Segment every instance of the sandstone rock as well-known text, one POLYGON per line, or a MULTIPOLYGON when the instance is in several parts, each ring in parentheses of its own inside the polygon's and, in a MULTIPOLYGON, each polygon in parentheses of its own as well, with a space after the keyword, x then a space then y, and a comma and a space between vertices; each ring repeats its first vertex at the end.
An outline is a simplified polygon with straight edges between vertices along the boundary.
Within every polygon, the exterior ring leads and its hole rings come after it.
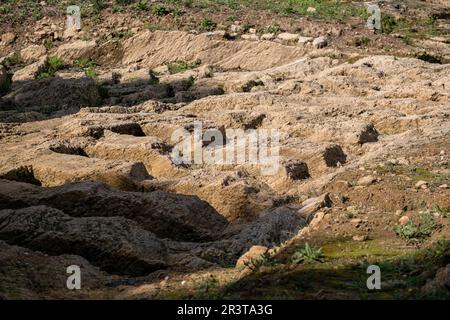
POLYGON ((415 188, 418 189, 424 189, 428 188, 428 182, 421 180, 419 181, 415 184, 415 188))
POLYGON ((22 247, 10 245, 3 241, 0 241, 0 288, 3 298, 14 300, 18 298, 18 296, 22 299, 40 299, 52 297, 52 290, 66 290, 67 276, 65 271, 68 266, 75 265, 79 266, 83 276, 82 287, 87 290, 92 289, 97 289, 106 285, 108 280, 107 276, 94 267, 85 259, 79 256, 63 254, 64 255, 51 256, 38 252, 32 251, 22 247), (8 290, 8 288, 14 288, 14 290, 8 290))
MULTIPOLYGON (((86 148, 85 152, 91 157, 109 160, 128 160, 142 162, 150 174, 160 179, 165 178, 173 178, 177 176, 185 175, 185 171, 173 164, 170 158, 170 153, 172 147, 158 139, 151 137, 139 137, 125 134, 134 128, 130 127, 124 127, 122 123, 122 130, 126 130, 119 134, 108 131, 104 132, 104 137, 95 144, 86 148)), ((112 127, 111 129, 119 133, 121 129, 112 127)))
POLYGON ((261 36, 261 40, 267 40, 269 41, 275 39, 275 34, 273 33, 266 33, 261 36))
POLYGON ((399 224, 403 226, 407 224, 410 220, 411 219, 407 216, 402 216, 399 220, 399 222, 398 220, 399 224))
POLYGON ((163 243, 155 237, 152 233, 142 230, 133 222, 120 217, 108 218, 72 218, 58 210, 44 206, 40 206, 14 210, 0 210, 0 239, 5 240, 10 243, 41 251, 53 255, 58 255, 68 253, 83 256, 91 262, 106 271, 113 273, 135 275, 144 275, 156 270, 166 267, 165 260, 166 251, 163 243))
POLYGON ((121 75, 120 82, 123 83, 130 83, 134 84, 143 83, 149 83, 151 80, 151 74, 149 69, 145 68, 134 71, 125 73, 121 75))
POLYGON ((2 33, 0 40, 0 44, 4 46, 8 46, 12 44, 15 40, 16 39, 16 35, 14 33, 8 32, 3 34, 2 33))
POLYGON ((263 212, 261 217, 247 224, 241 225, 237 231, 230 228, 223 236, 224 240, 220 240, 213 243, 203 244, 195 252, 204 259, 212 260, 214 255, 216 262, 223 261, 224 257, 228 259, 237 259, 254 245, 258 245, 267 247, 271 247, 275 243, 282 243, 290 239, 307 225, 307 220, 298 216, 296 210, 285 207, 279 207, 275 209, 270 209, 263 212), (206 250, 210 251, 202 254, 206 250))
POLYGON ((209 65, 202 65, 198 70, 198 78, 201 79, 205 78, 209 78, 213 77, 214 73, 213 67, 209 65))
POLYGON ((262 255, 266 253, 269 249, 267 247, 263 246, 252 246, 244 255, 239 258, 236 264, 236 268, 241 269, 246 267, 246 264, 261 258, 262 255))
POLYGON ((298 41, 299 37, 299 35, 298 34, 288 33, 280 33, 277 37, 278 40, 284 43, 294 43, 298 41))
POLYGON ((244 40, 257 41, 259 40, 259 36, 255 34, 245 34, 240 37, 244 40))
POLYGON ((102 217, 121 216, 137 222, 141 228, 152 232, 161 238, 190 241, 209 241, 218 237, 227 224, 226 220, 214 210, 211 206, 195 197, 180 195, 159 191, 144 193, 125 192, 108 188, 103 183, 87 181, 48 189, 17 182, 0 180, 0 198, 5 200, 0 204, 0 208, 13 208, 37 205, 44 205, 63 210, 68 214, 75 217, 102 217))
POLYGON ((361 145, 367 143, 378 141, 379 134, 372 122, 350 121, 345 123, 337 123, 333 126, 323 125, 318 126, 314 125, 314 131, 310 137, 316 141, 325 141, 336 142, 353 145, 361 145))
POLYGON ((15 82, 34 80, 39 74, 41 72, 44 70, 47 64, 48 58, 49 57, 45 56, 41 58, 36 62, 31 64, 17 71, 13 74, 12 81, 15 82))
POLYGON ((41 45, 30 45, 20 51, 20 56, 23 61, 27 63, 36 61, 46 54, 47 50, 45 46, 41 45))
POLYGON ((332 206, 332 202, 328 193, 321 196, 315 198, 311 198, 307 200, 302 203, 302 208, 298 210, 298 214, 301 216, 305 217, 309 217, 314 213, 323 208, 332 206))
POLYGON ((350 143, 359 144, 363 144, 371 142, 375 142, 379 140, 378 139, 379 134, 372 123, 365 123, 363 124, 358 124, 352 125, 350 130, 354 131, 353 132, 346 135, 346 140, 350 143))
POLYGON ((366 235, 356 235, 352 237, 353 240, 359 242, 363 242, 368 240, 368 236, 366 235))
POLYGON ((351 219, 350 222, 352 224, 356 226, 362 225, 360 224, 364 221, 363 220, 358 218, 353 218, 355 219, 351 219))
POLYGON ((306 163, 302 161, 296 160, 289 160, 282 164, 281 173, 282 177, 286 179, 295 181, 300 180, 308 179, 310 176, 308 167, 306 163))
POLYGON ((327 167, 336 167, 341 166, 345 164, 347 160, 347 156, 339 145, 335 144, 333 144, 326 147, 325 148, 321 154, 325 163, 327 167))
POLYGON ((444 185, 440 185, 439 188, 442 189, 447 189, 450 187, 446 184, 442 184, 444 185))
POLYGON ((230 27, 230 32, 234 33, 238 33, 242 31, 242 29, 243 29, 241 25, 233 24, 230 27))
POLYGON ((357 185, 360 186, 369 186, 373 184, 377 181, 377 178, 373 176, 369 175, 361 178, 357 181, 357 185))
POLYGON ((13 86, 12 91, 4 98, 16 106, 17 112, 25 109, 28 111, 44 111, 50 113, 57 112, 60 110, 68 110, 65 112, 77 112, 81 106, 97 106, 101 100, 98 87, 93 79, 84 77, 82 78, 70 78, 68 79, 56 77, 46 78, 34 81, 22 82, 26 80, 33 80, 46 64, 37 63, 25 68, 15 73, 13 77, 13 86))
POLYGON ((87 180, 101 181, 113 187, 125 190, 135 190, 139 189, 139 182, 146 180, 151 179, 143 164, 139 162, 111 161, 87 158, 83 156, 56 153, 46 156, 38 157, 32 164, 34 176, 41 182, 43 186, 59 186, 69 183, 87 180))
POLYGON ((73 63, 75 60, 83 58, 88 58, 86 59, 92 58, 95 49, 97 45, 96 40, 88 41, 79 40, 73 42, 61 45, 56 52, 56 55, 62 59, 66 63, 73 63))
POLYGON ((311 37, 306 37, 300 36, 298 40, 298 44, 304 46, 308 44, 313 42, 313 38, 311 37))
POLYGON ((313 47, 318 49, 326 47, 328 45, 328 41, 327 37, 323 36, 317 38, 315 38, 312 43, 313 47))
POLYGON ((428 281, 422 289, 423 292, 429 294, 442 290, 449 290, 450 288, 450 263, 446 266, 441 268, 437 271, 434 279, 428 281))
POLYGON ((321 211, 315 214, 313 219, 311 221, 308 226, 309 227, 313 229, 317 228, 323 220, 325 216, 325 213, 321 211))

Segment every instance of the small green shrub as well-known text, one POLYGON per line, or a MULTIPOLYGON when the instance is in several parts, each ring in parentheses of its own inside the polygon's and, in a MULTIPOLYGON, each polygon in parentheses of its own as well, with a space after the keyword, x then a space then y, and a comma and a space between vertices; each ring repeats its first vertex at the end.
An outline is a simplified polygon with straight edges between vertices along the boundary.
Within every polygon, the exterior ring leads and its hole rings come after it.
POLYGON ((382 16, 381 21, 381 31, 382 33, 389 34, 393 32, 397 24, 397 23, 396 19, 393 16, 387 15, 386 14, 382 16))
POLYGON ((51 77, 54 77, 55 73, 63 67, 63 63, 61 59, 56 56, 52 56, 48 58, 46 65, 44 69, 37 77, 39 79, 51 77))
POLYGON ((442 207, 438 205, 434 205, 432 208, 433 212, 436 212, 440 214, 444 217, 447 217, 450 212, 450 207, 442 207))
POLYGON ((142 1, 138 1, 135 5, 135 9, 138 11, 147 11, 149 10, 148 1, 149 0, 140 0, 142 1))
POLYGON ((134 1, 132 0, 115 0, 116 4, 121 5, 128 5, 132 3, 134 1))
POLYGON ((272 25, 268 26, 265 30, 265 32, 269 33, 273 33, 275 34, 280 32, 281 31, 281 27, 278 25, 272 25))
POLYGON ((426 255, 431 258, 436 259, 436 258, 440 258, 449 250, 450 246, 450 241, 446 239, 440 239, 433 245, 427 250, 426 255))
POLYGON ((302 248, 298 251, 293 254, 291 258, 291 262, 295 264, 298 264, 304 262, 308 263, 315 262, 323 262, 323 258, 324 258, 321 248, 316 248, 312 247, 307 243, 306 243, 304 248, 302 248))
POLYGON ((248 261, 244 262, 244 265, 252 271, 254 272, 259 271, 260 268, 265 266, 268 267, 273 266, 277 264, 277 262, 268 250, 267 251, 260 256, 260 257, 252 259, 248 261))
POLYGON ((173 63, 168 64, 167 66, 170 74, 174 74, 186 71, 187 70, 195 68, 201 65, 201 63, 202 63, 200 59, 198 59, 194 61, 189 63, 190 62, 180 61, 180 60, 173 63))
POLYGON ((83 58, 76 60, 75 63, 77 66, 83 69, 86 75, 87 76, 91 78, 96 78, 98 75, 96 71, 97 63, 93 60, 89 58, 83 58))
POLYGON ((10 56, 5 59, 5 65, 10 67, 19 65, 23 63, 22 58, 20 54, 20 52, 16 51, 15 52, 10 55, 10 56))
POLYGON ((410 219, 405 225, 398 225, 394 227, 394 231, 396 232, 398 236, 406 240, 411 243, 420 243, 424 241, 431 236, 434 231, 439 228, 440 225, 435 221, 433 217, 429 211, 425 211, 420 213, 417 224, 410 219))
POLYGON ((370 42, 371 41, 368 37, 364 36, 357 36, 359 37, 354 37, 352 41, 352 44, 357 47, 367 46, 370 42))
POLYGON ((169 14, 170 12, 170 10, 165 7, 160 5, 157 5, 153 7, 152 11, 153 15, 161 17, 161 16, 165 16, 169 14))
POLYGON ((212 31, 217 27, 217 23, 213 22, 213 21, 206 18, 204 18, 200 23, 200 27, 202 30, 211 31, 212 31))

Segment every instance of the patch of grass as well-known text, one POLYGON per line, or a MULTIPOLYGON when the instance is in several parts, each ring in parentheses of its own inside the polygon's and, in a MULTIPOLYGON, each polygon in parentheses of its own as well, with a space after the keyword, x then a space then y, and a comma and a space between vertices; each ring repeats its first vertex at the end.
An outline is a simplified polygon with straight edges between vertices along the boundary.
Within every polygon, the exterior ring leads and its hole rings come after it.
POLYGON ((432 211, 440 214, 444 217, 447 217, 450 213, 450 207, 442 207, 436 204, 432 206, 432 211))
POLYGON ((200 23, 201 24, 199 26, 201 30, 210 31, 212 31, 216 29, 217 25, 218 24, 208 18, 204 18, 200 23))
POLYGON ((352 39, 352 45, 357 46, 355 47, 360 47, 367 46, 371 41, 368 37, 364 36, 357 36, 352 39))
POLYGON ((251 259, 248 261, 244 262, 244 265, 248 268, 253 272, 255 272, 259 271, 261 267, 270 267, 275 265, 278 263, 268 249, 267 251, 257 258, 251 259))
POLYGON ((250 29, 255 27, 255 25, 247 22, 246 22, 242 24, 242 31, 243 33, 247 33, 250 29))
POLYGON ((52 56, 48 58, 46 65, 43 71, 39 73, 40 74, 36 77, 39 79, 51 77, 54 77, 55 73, 63 68, 63 64, 62 60, 58 57, 56 56, 52 56))
POLYGON ((173 63, 168 64, 167 66, 170 74, 174 74, 183 72, 197 67, 201 65, 201 63, 202 63, 200 59, 198 59, 192 62, 180 61, 180 60, 173 63))
POLYGON ((134 9, 137 11, 148 11, 150 9, 148 4, 148 0, 140 0, 134 5, 134 9))
POLYGON ((419 243, 423 242, 431 236, 434 231, 438 229, 440 225, 435 221, 433 217, 429 211, 424 211, 419 214, 417 224, 413 220, 409 220, 405 225, 398 225, 394 227, 394 231, 396 232, 398 236, 406 240, 410 243, 419 243))
POLYGON ((114 30, 112 33, 112 37, 117 40, 118 39, 120 40, 129 38, 133 36, 133 33, 131 31, 127 30, 114 30))
POLYGON ((425 255, 430 258, 433 259, 437 259, 442 257, 450 248, 450 241, 446 239, 440 239, 435 243, 426 251, 425 255))
POLYGON ((381 20, 381 32, 387 34, 389 34, 393 32, 397 25, 397 20, 392 16, 387 14, 383 14, 381 20))
POLYGON ((291 258, 291 262, 295 264, 303 263, 304 262, 308 263, 317 262, 323 262, 324 256, 322 250, 322 248, 316 248, 312 247, 307 243, 306 243, 304 248, 302 248, 298 251, 293 254, 291 258))
POLYGON ((438 185, 444 183, 450 182, 450 173, 437 173, 433 172, 426 168, 414 166, 402 165, 397 165, 389 164, 384 166, 379 166, 375 169, 378 171, 385 174, 391 174, 404 175, 409 177, 416 181, 424 180, 428 182, 433 185, 438 185))
POLYGON ((269 33, 276 34, 280 32, 281 32, 281 27, 279 25, 275 24, 268 26, 264 28, 259 32, 264 33, 269 33))
POLYGON ((24 62, 23 61, 19 51, 14 51, 10 56, 5 59, 4 63, 7 67, 11 67, 20 65, 24 62))
POLYGON ((165 7, 161 5, 154 5, 152 11, 153 15, 160 17, 165 16, 169 14, 170 14, 170 10, 165 7))
POLYGON ((98 75, 96 71, 97 63, 93 60, 89 58, 83 58, 75 61, 75 65, 83 69, 87 77, 94 78, 96 78, 98 75))

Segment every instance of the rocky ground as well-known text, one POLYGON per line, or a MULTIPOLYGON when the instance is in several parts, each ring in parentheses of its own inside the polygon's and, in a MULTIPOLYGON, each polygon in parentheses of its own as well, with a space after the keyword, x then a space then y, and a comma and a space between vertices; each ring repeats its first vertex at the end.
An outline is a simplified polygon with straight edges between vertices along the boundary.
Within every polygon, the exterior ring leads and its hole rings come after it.
POLYGON ((359 1, 340 4, 324 1, 296 2, 279 8, 260 0, 259 6, 242 5, 239 15, 234 7, 195 1, 155 1, 121 4, 97 1, 82 7, 83 29, 78 32, 64 32, 64 2, 24 2, 16 0, 1 5, 0 58, 0 299, 110 299, 225 298, 346 299, 447 298, 450 287, 449 215, 450 211, 450 11, 447 1, 378 1, 384 15, 382 31, 374 33, 365 27, 365 9, 359 1), (280 133, 281 166, 275 175, 263 175, 258 165, 222 165, 176 164, 170 154, 174 147, 172 133, 180 127, 192 132, 194 121, 201 121, 205 129, 277 129, 280 133), (367 265, 378 264, 382 271, 382 291, 369 291, 366 286, 367 265), (66 267, 81 265, 83 288, 75 291, 66 290, 66 267), (19 15, 25 8, 34 15, 19 15))

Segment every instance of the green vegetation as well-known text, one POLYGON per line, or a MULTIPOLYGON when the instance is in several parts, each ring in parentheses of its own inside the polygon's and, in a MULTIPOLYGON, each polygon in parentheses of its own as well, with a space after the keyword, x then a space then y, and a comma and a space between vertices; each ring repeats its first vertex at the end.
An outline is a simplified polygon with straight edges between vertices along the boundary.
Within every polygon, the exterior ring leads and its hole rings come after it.
POLYGON ((371 41, 368 37, 364 36, 357 36, 352 39, 352 45, 357 46, 355 47, 360 47, 367 46, 370 42, 371 41))
POLYGON ((19 65, 23 63, 20 53, 21 52, 15 51, 8 57, 6 59, 4 63, 6 66, 11 67, 19 65))
POLYGON ((432 211, 440 214, 444 217, 447 217, 450 212, 450 207, 442 207, 436 204, 432 207, 432 211))
POLYGON ((281 32, 281 27, 278 25, 271 25, 263 29, 261 33, 271 33, 276 34, 280 32, 281 32))
POLYGON ((133 36, 133 33, 131 31, 127 30, 116 30, 112 32, 112 35, 113 39, 119 40, 120 39, 125 39, 129 38, 133 36))
POLYGON ((259 271, 261 267, 269 267, 273 266, 277 264, 277 262, 268 249, 267 251, 257 258, 251 259, 250 260, 245 262, 244 265, 248 268, 253 272, 255 272, 259 271))
POLYGON ((51 77, 54 77, 55 74, 58 70, 62 69, 63 65, 62 61, 59 57, 55 56, 52 56, 48 58, 45 68, 41 71, 37 77, 39 79, 51 77))
POLYGON ((142 0, 138 1, 135 5, 135 10, 140 11, 148 11, 149 9, 149 7, 148 0, 142 0))
POLYGON ((153 15, 161 17, 162 16, 168 15, 171 12, 167 8, 161 5, 154 5, 152 11, 153 15))
POLYGON ((420 243, 424 241, 430 237, 435 230, 439 228, 440 225, 435 221, 433 217, 429 211, 421 212, 418 218, 418 222, 416 224, 413 220, 409 220, 405 225, 399 225, 395 226, 394 230, 397 234, 397 235, 411 243, 420 243))
POLYGON ((415 166, 399 165, 387 164, 389 165, 381 166, 377 167, 376 170, 381 173, 390 174, 404 175, 409 177, 416 181, 425 180, 431 185, 439 185, 443 183, 450 183, 450 173, 438 172, 431 171, 430 169, 415 166))
POLYGON ((381 20, 381 32, 384 33, 388 34, 392 33, 397 25, 397 22, 395 18, 390 15, 386 14, 383 14, 381 20))
POLYGON ((200 23, 200 29, 207 31, 212 31, 217 27, 217 23, 213 22, 213 21, 206 18, 204 18, 200 23))
POLYGON ((174 74, 183 72, 197 67, 201 65, 202 61, 198 59, 192 62, 180 61, 180 60, 173 63, 168 64, 167 66, 170 73, 170 74, 174 74))
POLYGON ((323 260, 324 256, 322 252, 322 248, 316 248, 312 247, 307 243, 306 243, 304 248, 302 248, 298 251, 293 254, 291 258, 291 260, 294 264, 298 264, 304 262, 308 263, 317 262, 323 262, 323 260))
POLYGON ((91 78, 95 78, 98 76, 96 71, 97 63, 93 60, 89 58, 83 58, 75 61, 75 65, 76 65, 82 69, 83 69, 86 75, 87 76, 91 78))

